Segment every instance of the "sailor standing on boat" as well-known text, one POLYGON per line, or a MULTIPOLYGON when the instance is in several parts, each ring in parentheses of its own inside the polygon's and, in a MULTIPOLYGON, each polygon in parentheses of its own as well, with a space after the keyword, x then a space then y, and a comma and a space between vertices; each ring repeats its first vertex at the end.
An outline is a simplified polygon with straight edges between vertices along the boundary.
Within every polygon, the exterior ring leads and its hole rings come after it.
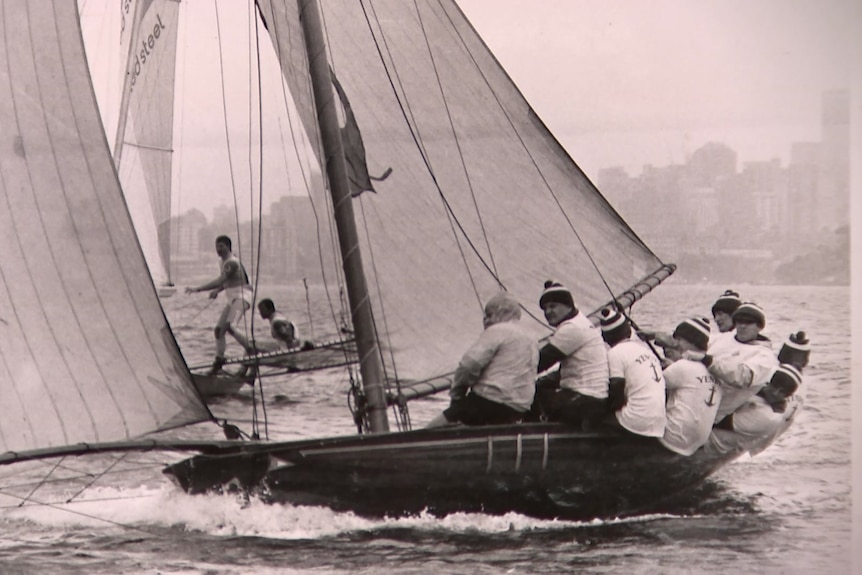
POLYGON ((449 407, 431 421, 426 427, 438 427, 459 422, 468 425, 486 425, 514 423, 520 421, 528 411, 533 401, 534 391, 535 366, 538 360, 538 348, 534 336, 520 325, 520 306, 515 298, 504 292, 499 292, 486 302, 483 320, 484 330, 477 341, 464 354, 456 370, 450 393, 451 402, 449 407))
POLYGON ((184 290, 187 294, 210 290, 209 299, 215 299, 220 292, 224 291, 227 297, 227 301, 218 320, 214 329, 216 344, 216 354, 210 374, 216 374, 224 366, 226 345, 225 334, 229 332, 237 337, 230 324, 236 320, 251 306, 253 292, 246 272, 239 260, 232 252, 232 241, 227 235, 221 235, 216 238, 215 245, 216 251, 221 260, 221 274, 216 278, 206 283, 196 287, 188 287, 184 290))

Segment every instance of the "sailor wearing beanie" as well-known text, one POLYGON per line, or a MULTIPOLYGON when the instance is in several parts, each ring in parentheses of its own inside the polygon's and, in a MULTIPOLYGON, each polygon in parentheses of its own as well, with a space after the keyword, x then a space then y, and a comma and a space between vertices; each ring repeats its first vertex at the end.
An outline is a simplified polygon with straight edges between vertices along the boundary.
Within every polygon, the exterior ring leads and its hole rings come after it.
POLYGON ((715 302, 711 310, 715 324, 719 332, 724 333, 732 331, 733 327, 732 315, 741 304, 742 302, 738 293, 732 290, 726 290, 715 302))
POLYGON ((632 338, 630 322, 616 310, 604 309, 600 320, 603 340, 611 347, 608 352, 609 374, 609 400, 618 424, 632 433, 652 437, 663 437, 666 421, 665 405, 666 389, 660 361, 656 355, 638 338, 632 338))
MULTIPOLYGON (((707 442, 722 396, 722 389, 703 363, 687 359, 679 359, 666 368, 664 374, 668 394, 666 405, 667 421, 661 443, 670 450, 686 456, 690 455, 707 442)), ((674 341, 680 352, 695 351, 705 352, 707 348, 710 334, 709 319, 693 317, 686 319, 677 326, 673 333, 674 341)))
POLYGON ((720 422, 713 431, 709 441, 709 448, 722 453, 738 450, 759 452, 789 426, 788 422, 796 412, 788 413, 789 400, 801 384, 801 372, 794 366, 782 363, 775 371, 769 383, 755 395, 748 399, 735 411, 720 422))
POLYGON ((766 323, 765 312, 754 302, 744 302, 733 313, 733 319, 736 330, 734 336, 712 339, 706 355, 699 352, 686 352, 688 359, 702 360, 712 375, 716 377, 722 387, 723 395, 715 420, 719 421, 734 411, 769 382, 779 362, 772 348, 770 340, 760 333, 766 323))
POLYGON ((573 425, 585 425, 604 416, 607 412, 605 402, 608 392, 608 373, 607 352, 598 329, 577 309, 570 291, 559 283, 548 280, 538 301, 548 323, 555 330, 540 350, 538 372, 543 373, 559 362, 559 371, 555 374, 556 378, 542 377, 538 382, 533 413, 552 420, 564 421, 573 425))

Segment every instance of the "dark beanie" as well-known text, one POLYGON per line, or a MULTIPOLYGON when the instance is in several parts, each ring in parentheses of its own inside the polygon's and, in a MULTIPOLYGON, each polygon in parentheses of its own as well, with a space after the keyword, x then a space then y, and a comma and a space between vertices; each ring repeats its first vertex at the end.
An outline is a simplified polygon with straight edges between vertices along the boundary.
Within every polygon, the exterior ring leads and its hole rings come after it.
POLYGON ((742 302, 738 293, 731 290, 726 290, 716 301, 712 307, 712 313, 714 316, 717 311, 722 311, 728 314, 732 314, 740 306, 742 302))
POLYGON ((783 390, 788 396, 793 394, 797 389, 801 383, 802 377, 801 372, 794 366, 787 364, 781 364, 774 373, 771 379, 771 384, 783 390))
POLYGON ((791 364, 800 369, 806 366, 808 363, 810 352, 809 342, 804 331, 791 334, 782 346, 778 354, 778 359, 781 364, 791 364))
POLYGON ((575 308, 573 297, 570 291, 559 283, 549 280, 544 283, 544 290, 541 295, 539 301, 540 308, 542 307, 547 303, 554 302, 563 304, 573 308, 575 308))
POLYGON ((679 324, 673 333, 674 338, 684 339, 692 344, 698 349, 706 352, 708 345, 710 333, 709 320, 705 318, 695 318, 688 318, 679 324))
POLYGON ((732 317, 735 323, 738 317, 744 317, 752 319, 762 330, 765 326, 766 319, 764 311, 756 304, 752 302, 744 302, 733 312, 732 317))

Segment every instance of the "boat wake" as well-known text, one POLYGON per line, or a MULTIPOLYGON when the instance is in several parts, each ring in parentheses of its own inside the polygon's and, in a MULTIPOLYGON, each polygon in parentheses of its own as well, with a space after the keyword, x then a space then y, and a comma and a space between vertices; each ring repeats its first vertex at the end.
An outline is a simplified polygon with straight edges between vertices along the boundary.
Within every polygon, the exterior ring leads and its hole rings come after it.
MULTIPOLYGON (((727 505, 709 506, 705 510, 688 509, 683 513, 655 513, 616 519, 579 521, 538 519, 515 513, 492 515, 477 513, 454 513, 441 518, 426 512, 411 516, 394 518, 365 518, 350 512, 338 512, 326 507, 291 505, 271 505, 254 497, 248 498, 234 494, 209 494, 192 497, 167 486, 115 489, 91 487, 82 497, 66 504, 67 497, 56 497, 56 501, 31 502, 16 508, 8 504, 4 514, 7 525, 24 522, 41 526, 43 532, 55 529, 65 533, 79 528, 115 530, 119 528, 158 536, 177 530, 221 537, 259 537, 278 540, 318 539, 335 537, 392 534, 399 532, 414 532, 483 535, 495 535, 507 533, 563 532, 579 529, 609 528, 661 520, 695 518, 719 510, 728 511, 727 505)), ((692 500, 704 494, 699 492, 692 500)))

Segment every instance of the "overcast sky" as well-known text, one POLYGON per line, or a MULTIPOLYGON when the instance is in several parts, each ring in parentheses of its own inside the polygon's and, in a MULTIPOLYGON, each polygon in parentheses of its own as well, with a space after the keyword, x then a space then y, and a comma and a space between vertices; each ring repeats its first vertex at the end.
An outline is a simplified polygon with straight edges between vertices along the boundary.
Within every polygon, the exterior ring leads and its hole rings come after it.
MULTIPOLYGON (((644 164, 663 165, 680 162, 709 140, 723 142, 738 151, 740 161, 779 158, 786 164, 792 141, 819 140, 820 93, 829 89, 849 89, 856 80, 851 74, 862 65, 856 38, 862 36, 862 2, 851 0, 460 0, 459 4, 543 120, 589 176, 595 180, 599 169, 619 164, 636 176, 644 164)), ((192 25, 180 25, 189 51, 178 65, 178 90, 191 92, 208 75, 218 75, 212 0, 185 0, 184 9, 197 11, 192 25)), ((90 53, 97 93, 103 98, 117 73, 118 56, 109 39, 116 26, 117 0, 79 0, 88 45, 100 45, 97 56, 90 53)), ((183 176, 184 210, 195 204, 210 217, 213 201, 227 203, 232 199, 222 185, 207 186, 206 196, 183 176)), ((235 0, 219 3, 222 36, 243 26, 225 26, 246 18, 245 3, 235 0)), ((218 130, 209 125, 185 124, 183 137, 188 142, 196 130, 212 130, 206 137, 214 137, 218 130)), ((117 101, 107 102, 108 116, 116 113, 117 101)), ((856 118, 862 87, 855 90, 856 118)))
POLYGON ((541 116, 588 173, 617 162, 633 169, 650 162, 660 165, 677 162, 709 140, 723 141, 738 151, 741 159, 760 160, 787 156, 791 140, 819 139, 820 94, 824 89, 850 88, 852 42, 862 34, 857 0, 698 0, 547 0, 529 3, 530 11, 525 13, 523 1, 498 0, 490 10, 488 0, 461 0, 462 7, 541 116))

